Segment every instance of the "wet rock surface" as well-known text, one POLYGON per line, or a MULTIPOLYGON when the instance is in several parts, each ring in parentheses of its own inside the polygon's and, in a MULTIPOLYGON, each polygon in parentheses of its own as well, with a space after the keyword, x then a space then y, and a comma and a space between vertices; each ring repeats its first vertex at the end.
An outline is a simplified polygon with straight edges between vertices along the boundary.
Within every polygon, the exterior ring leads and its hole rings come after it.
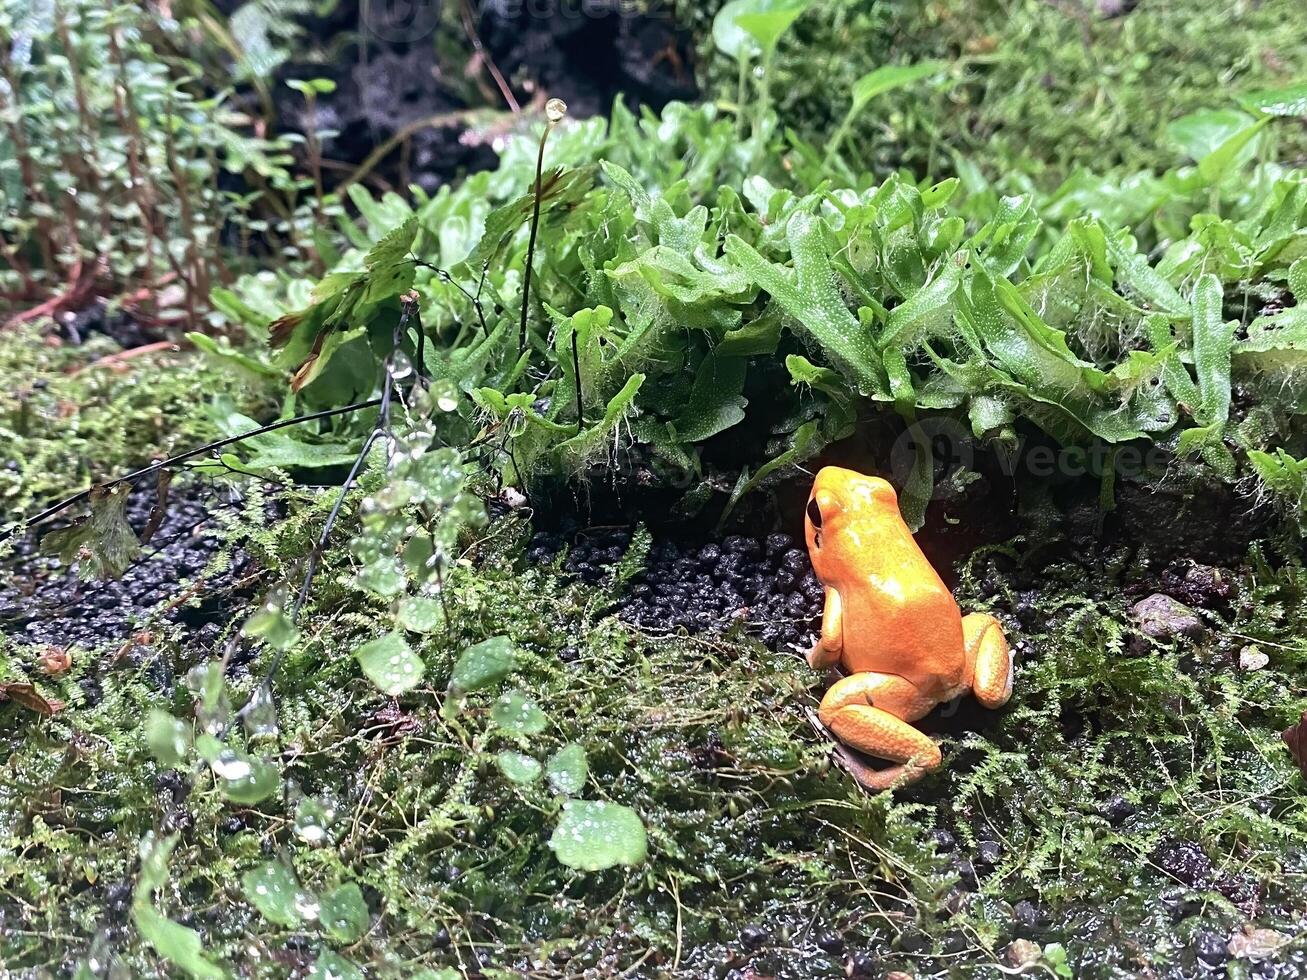
POLYGON ((1195 640, 1202 637, 1205 631, 1201 620, 1189 607, 1165 594, 1156 593, 1132 605, 1131 613, 1143 634, 1157 641, 1166 642, 1183 639, 1195 640))
POLYGON ((481 7, 478 30, 504 75, 524 88, 537 89, 566 100, 573 112, 583 116, 606 113, 619 93, 633 102, 645 103, 657 111, 670 99, 693 100, 699 92, 694 77, 692 44, 685 32, 678 30, 670 12, 653 5, 643 8, 618 0, 595 0, 581 5, 490 2, 481 7))
MULTIPOLYGON (((730 535, 718 541, 693 542, 664 539, 653 543, 642 569, 626 585, 612 607, 622 620, 653 632, 673 632, 679 629, 695 634, 711 634, 739 628, 773 649, 808 650, 819 631, 824 592, 811 568, 805 547, 786 533, 758 536, 730 535)), ((621 527, 578 532, 570 538, 565 532, 537 532, 527 549, 527 559, 537 563, 553 561, 566 546, 567 552, 561 567, 565 573, 595 586, 609 579, 631 543, 631 532, 621 527)))
POLYGON ((138 347, 162 339, 166 332, 147 326, 122 309, 111 309, 104 299, 96 299, 81 310, 61 313, 55 319, 60 336, 71 344, 79 345, 96 335, 106 336, 124 349, 138 347))
POLYGON ((296 58, 279 67, 273 93, 280 125, 296 133, 322 132, 324 156, 345 169, 326 173, 328 184, 396 137, 403 137, 407 149, 389 152, 370 172, 399 191, 411 181, 429 192, 461 175, 495 167, 498 157, 492 146, 457 117, 461 111, 484 107, 507 112, 509 105, 482 59, 489 57, 520 107, 541 103, 546 95, 565 99, 574 118, 608 113, 619 94, 633 108, 644 104, 657 111, 669 101, 697 98, 693 45, 668 11, 614 0, 590 0, 582 4, 486 2, 468 8, 469 20, 456 27, 441 15, 440 4, 428 2, 390 4, 344 1, 296 18, 324 49, 302 61, 296 58), (336 87, 316 100, 311 110, 287 80, 328 78, 336 87), (448 43, 471 48, 473 28, 483 52, 466 67, 441 55, 448 43))
MULTIPOLYGON (((125 641, 159 614, 200 642, 215 642, 222 626, 249 597, 240 586, 253 570, 251 559, 238 550, 225 568, 204 579, 204 572, 222 547, 216 532, 220 513, 234 506, 224 493, 200 481, 171 486, 160 526, 121 579, 114 581, 81 581, 75 568, 40 550, 40 538, 54 526, 44 527, 18 541, 0 576, 0 631, 20 642, 63 649, 71 647, 94 648, 125 641)), ((138 488, 127 502, 127 519, 139 536, 148 523, 157 498, 155 488, 138 488)))

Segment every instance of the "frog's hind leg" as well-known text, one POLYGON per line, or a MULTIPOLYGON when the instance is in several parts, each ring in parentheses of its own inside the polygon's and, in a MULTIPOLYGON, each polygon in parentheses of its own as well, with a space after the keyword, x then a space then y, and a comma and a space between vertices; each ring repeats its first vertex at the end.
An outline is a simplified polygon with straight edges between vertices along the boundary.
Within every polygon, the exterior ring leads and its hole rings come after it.
POLYGON ((907 723, 927 714, 935 702, 924 697, 913 684, 900 676, 874 673, 858 673, 842 679, 830 687, 820 705, 818 717, 841 742, 861 752, 897 763, 886 769, 861 773, 858 778, 868 789, 879 790, 914 781, 926 772, 939 766, 942 760, 939 748, 931 739, 907 723))
POLYGON ((1011 695, 1013 680, 1013 657, 999 622, 994 617, 984 614, 974 613, 963 617, 962 622, 968 662, 974 664, 972 688, 978 701, 987 708, 997 708, 1006 703, 1011 695))

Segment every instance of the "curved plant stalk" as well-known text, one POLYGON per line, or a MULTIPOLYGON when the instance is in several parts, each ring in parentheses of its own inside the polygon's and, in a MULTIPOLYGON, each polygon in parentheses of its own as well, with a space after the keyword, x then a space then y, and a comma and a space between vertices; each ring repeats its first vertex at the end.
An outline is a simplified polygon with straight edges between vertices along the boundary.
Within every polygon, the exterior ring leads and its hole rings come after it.
POLYGON ((542 171, 546 145, 550 134, 555 125, 564 118, 567 110, 566 103, 560 99, 552 98, 545 105, 546 127, 540 140, 534 186, 532 215, 524 273, 519 332, 519 357, 526 353, 529 300, 534 257, 537 239, 541 207, 542 171))
POLYGON ((0 530, 0 543, 11 537, 21 529, 35 526, 87 499, 98 490, 105 490, 127 483, 133 483, 221 448, 267 433, 295 425, 351 413, 378 406, 382 403, 382 398, 374 398, 348 405, 281 420, 191 449, 126 474, 84 489, 44 509, 38 513, 0 530))
MULTIPOLYGON (((289 621, 294 624, 307 601, 311 586, 335 525, 348 495, 352 491, 376 441, 390 435, 390 414, 396 389, 396 377, 389 358, 383 363, 382 393, 377 402, 379 408, 376 424, 364 441, 306 561, 305 572, 289 614, 289 621)), ((277 651, 254 693, 236 715, 240 718, 270 695, 271 685, 285 656, 286 647, 277 651)), ((409 321, 418 313, 418 297, 415 291, 401 298, 402 311, 393 333, 392 357, 398 352, 409 321)), ((421 360, 422 331, 419 323, 419 365, 421 360)), ((414 370, 421 384, 421 368, 415 365, 414 370)))

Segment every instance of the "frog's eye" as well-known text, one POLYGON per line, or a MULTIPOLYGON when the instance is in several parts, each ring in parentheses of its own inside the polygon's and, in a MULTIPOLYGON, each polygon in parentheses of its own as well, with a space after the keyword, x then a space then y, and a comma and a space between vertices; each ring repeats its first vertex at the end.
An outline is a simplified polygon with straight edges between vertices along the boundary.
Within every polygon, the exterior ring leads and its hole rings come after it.
POLYGON ((821 510, 816 499, 811 499, 808 504, 806 512, 808 519, 814 528, 819 529, 822 527, 822 515, 821 510))

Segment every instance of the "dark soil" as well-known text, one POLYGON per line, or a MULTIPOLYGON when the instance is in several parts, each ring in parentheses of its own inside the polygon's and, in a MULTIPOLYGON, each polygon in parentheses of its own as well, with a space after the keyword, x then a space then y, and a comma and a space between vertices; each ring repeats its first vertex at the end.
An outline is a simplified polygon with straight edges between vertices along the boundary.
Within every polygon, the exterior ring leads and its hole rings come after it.
POLYGON ((655 2, 642 12, 626 0, 603 0, 578 3, 565 1, 521 4, 489 3, 482 5, 478 32, 499 68, 522 97, 539 91, 566 100, 571 112, 581 117, 606 113, 620 94, 632 105, 644 104, 658 112, 668 101, 697 99, 698 91, 694 76, 693 46, 687 33, 677 29, 670 11, 655 2))
MULTIPOLYGON (((298 132, 327 131, 322 150, 328 163, 324 177, 328 186, 347 176, 363 160, 407 126, 461 110, 485 107, 507 111, 509 107, 488 70, 467 61, 474 47, 457 16, 441 16, 441 5, 422 0, 406 4, 336 3, 327 16, 305 21, 319 48, 331 55, 289 62, 281 67, 273 90, 281 126, 298 132), (318 98, 316 112, 309 112, 302 96, 284 84, 289 79, 329 78, 337 89, 318 98), (452 46, 462 52, 457 61, 441 54, 452 46)), ((697 97, 690 40, 656 4, 646 13, 620 0, 579 3, 477 4, 476 35, 521 107, 548 96, 565 99, 571 115, 580 118, 607 113, 619 94, 633 107, 647 105, 656 111, 672 99, 688 100, 697 97)), ((411 136, 406 147, 391 152, 373 174, 399 191, 412 181, 429 192, 468 173, 496 166, 495 150, 459 122, 421 126, 411 136)))
MULTIPOLYGON (((0 585, 0 631, 19 641, 45 647, 94 649, 125 642, 153 623, 173 624, 192 648, 213 647, 224 627, 250 599, 242 583, 254 571, 248 556, 237 550, 227 567, 205 579, 203 572, 222 547, 217 532, 218 513, 231 507, 220 491, 198 480, 171 486, 162 522, 137 560, 118 581, 84 581, 78 577, 76 565, 68 566, 40 550, 39 535, 29 534, 19 541, 0 585)), ((146 526, 158 495, 153 487, 137 489, 127 503, 128 520, 139 535, 146 526)))
MULTIPOLYGON (((813 573, 805 548, 787 534, 775 533, 762 537, 733 535, 699 544, 665 538, 653 544, 644 567, 629 584, 613 608, 622 620, 651 632, 719 633, 737 628, 773 649, 805 651, 814 641, 820 623, 823 589, 813 573)), ((628 529, 604 528, 575 533, 561 569, 589 584, 602 583, 626 551, 632 537, 628 529)), ((541 532, 533 537, 527 553, 528 561, 550 562, 567 543, 559 533, 541 532)))
POLYGON ((66 342, 80 346, 94 335, 105 335, 125 350, 145 345, 166 338, 165 331, 142 323, 128 312, 120 309, 112 310, 103 299, 98 299, 81 310, 62 314, 55 318, 59 333, 66 342))

